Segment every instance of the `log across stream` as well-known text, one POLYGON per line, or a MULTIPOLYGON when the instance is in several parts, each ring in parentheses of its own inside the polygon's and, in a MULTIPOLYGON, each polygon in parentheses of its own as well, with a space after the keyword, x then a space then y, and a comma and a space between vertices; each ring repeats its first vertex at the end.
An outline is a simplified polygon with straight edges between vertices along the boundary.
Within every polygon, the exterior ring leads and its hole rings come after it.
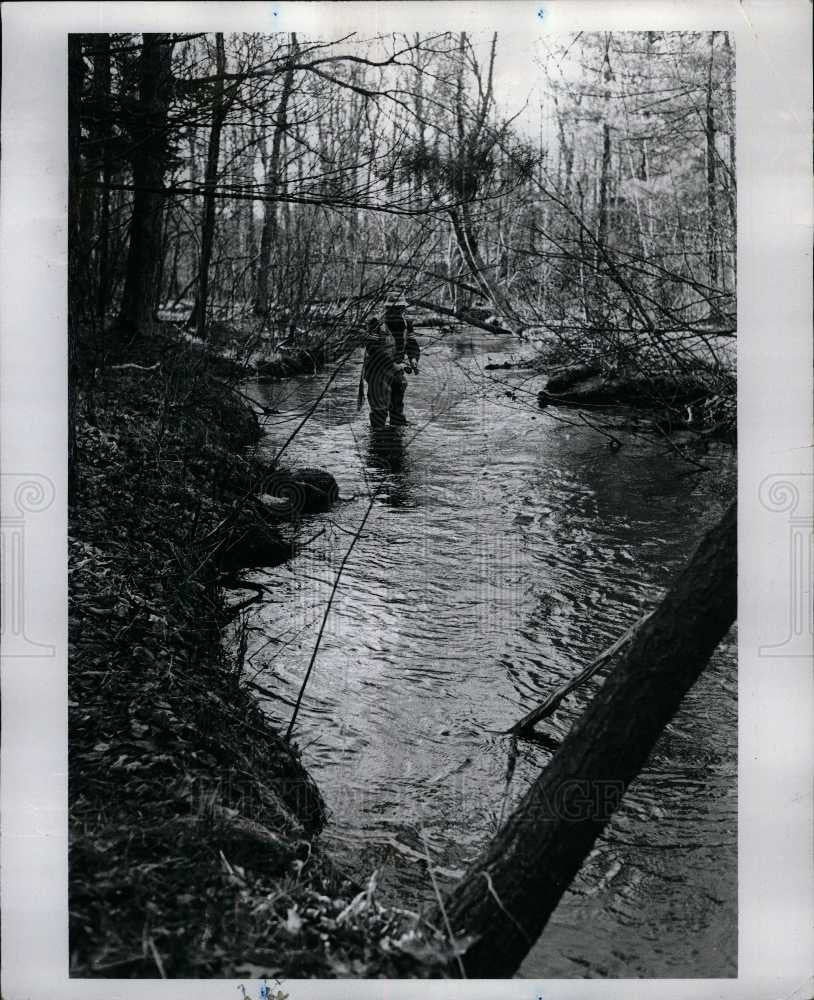
MULTIPOLYGON (((483 369, 508 360, 516 341, 466 327, 448 335, 424 330, 421 374, 411 380, 405 406, 414 426, 381 442, 371 440, 366 413, 355 410, 360 360, 349 362, 287 453, 288 461, 331 470, 348 502, 308 518, 305 535, 326 532, 293 563, 255 574, 275 595, 251 617, 249 673, 280 697, 263 706, 285 726, 308 662, 335 573, 367 506, 367 489, 380 490, 373 511, 342 577, 297 724, 297 742, 332 812, 324 838, 339 861, 364 879, 377 868, 382 899, 416 907, 432 900, 422 832, 442 888, 452 886, 544 764, 601 681, 598 677, 576 692, 540 728, 547 738, 539 744, 523 742, 508 796, 504 796, 508 746, 504 731, 583 667, 653 605, 704 529, 720 515, 735 478, 734 456, 722 447, 705 458, 715 471, 695 474, 661 446, 625 436, 622 450, 611 451, 603 434, 552 408, 540 412, 528 371, 483 369)), ((730 633, 685 702, 519 973, 531 977, 713 977, 735 975, 737 950, 736 783, 736 646, 730 633)), ((271 417, 264 446, 270 457, 325 384, 320 376, 251 387, 279 414, 271 417)))

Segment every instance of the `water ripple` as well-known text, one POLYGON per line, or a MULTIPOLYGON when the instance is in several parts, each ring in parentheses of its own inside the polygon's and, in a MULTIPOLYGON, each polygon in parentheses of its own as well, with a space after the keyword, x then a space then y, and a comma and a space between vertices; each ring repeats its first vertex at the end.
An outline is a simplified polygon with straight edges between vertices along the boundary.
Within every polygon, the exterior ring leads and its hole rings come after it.
MULTIPOLYGON (((409 907, 430 898, 420 827, 429 835, 442 886, 451 884, 496 828, 502 810, 511 809, 601 684, 600 678, 583 687, 540 727, 546 740, 522 745, 507 803, 503 803, 508 742, 500 733, 603 650, 656 601, 702 530, 723 507, 721 483, 735 471, 724 466, 710 477, 678 478, 675 460, 632 438, 616 454, 588 427, 567 427, 540 413, 532 424, 527 409, 508 408, 477 372, 485 352, 498 361, 506 341, 466 330, 460 337, 434 341, 407 393, 407 410, 419 426, 433 409, 441 415, 421 433, 394 434, 383 447, 371 442, 364 415, 353 410, 358 372, 351 367, 337 379, 328 413, 319 411, 290 446, 290 461, 327 467, 338 476, 343 497, 362 493, 365 478, 382 493, 341 580, 300 716, 299 745, 332 810, 327 843, 362 879, 379 866, 385 893, 409 907)), ((662 739, 521 971, 525 976, 720 976, 734 970, 736 893, 736 649, 733 635, 720 648, 662 739)), ((350 536, 331 530, 292 570, 281 568, 257 577, 277 585, 276 597, 255 614, 255 669, 278 647, 262 648, 268 636, 297 637, 257 677, 290 701, 303 678, 331 583, 350 536)), ((285 408, 303 410, 316 397, 319 379, 288 382, 285 408)), ((367 501, 362 494, 330 515, 347 532, 359 524, 367 501)), ((287 722, 290 706, 267 699, 266 710, 287 722)), ((274 406, 281 387, 254 386, 274 406)), ((269 454, 287 430, 270 430, 269 454)))

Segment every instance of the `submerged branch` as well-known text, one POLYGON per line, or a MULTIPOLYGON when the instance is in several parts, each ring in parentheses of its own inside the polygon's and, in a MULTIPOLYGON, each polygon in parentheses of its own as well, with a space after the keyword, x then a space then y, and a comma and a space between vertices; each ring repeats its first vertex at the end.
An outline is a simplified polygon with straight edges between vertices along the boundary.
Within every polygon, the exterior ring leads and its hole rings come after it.
POLYGON ((527 736, 538 722, 553 714, 567 696, 596 674, 607 664, 629 643, 640 629, 649 619, 653 612, 648 612, 574 678, 559 688, 540 705, 532 710, 506 731, 506 735, 527 736))

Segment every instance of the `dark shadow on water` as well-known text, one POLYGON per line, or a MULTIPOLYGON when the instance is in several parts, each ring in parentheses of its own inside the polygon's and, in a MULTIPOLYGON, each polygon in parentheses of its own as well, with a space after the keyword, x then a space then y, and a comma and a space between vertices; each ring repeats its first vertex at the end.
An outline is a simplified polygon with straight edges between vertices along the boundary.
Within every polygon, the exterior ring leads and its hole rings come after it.
POLYGON ((411 464, 405 438, 410 428, 392 428, 388 427, 380 430, 371 429, 366 459, 368 468, 373 472, 376 480, 382 484, 381 501, 392 507, 414 506, 415 492, 411 472, 411 464))

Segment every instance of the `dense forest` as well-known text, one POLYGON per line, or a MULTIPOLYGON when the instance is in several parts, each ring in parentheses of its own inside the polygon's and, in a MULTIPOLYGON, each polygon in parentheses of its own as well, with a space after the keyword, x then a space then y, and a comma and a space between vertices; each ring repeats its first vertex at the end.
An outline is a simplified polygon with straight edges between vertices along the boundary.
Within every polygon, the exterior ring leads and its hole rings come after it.
POLYGON ((494 90, 494 67, 506 40, 455 35, 316 41, 295 35, 91 36, 71 40, 72 144, 74 272, 72 316, 98 335, 114 318, 122 326, 147 329, 156 317, 180 318, 201 337, 215 321, 238 326, 267 350, 314 335, 314 322, 359 319, 393 282, 409 291, 410 300, 442 314, 479 302, 488 306, 511 331, 544 327, 566 337, 590 329, 608 351, 642 341, 666 355, 679 355, 692 332, 733 333, 736 207, 732 52, 727 34, 650 33, 581 35, 542 42, 535 70, 543 83, 539 105, 506 115, 494 90))
MULTIPOLYGON (((71 599, 71 951, 75 975, 235 975, 244 970, 291 976, 513 975, 610 817, 553 825, 539 810, 547 787, 584 776, 628 787, 735 617, 735 505, 703 541, 668 595, 607 653, 619 666, 548 767, 455 890, 425 919, 375 906, 314 844, 328 812, 289 732, 282 739, 255 702, 256 688, 221 645, 237 614, 224 602, 224 583, 247 566, 281 564, 301 551, 272 502, 274 477, 291 476, 279 461, 394 290, 408 303, 414 323, 444 333, 467 324, 530 350, 529 371, 555 377, 527 396, 529 412, 592 403, 629 404, 653 418, 624 423, 701 474, 711 446, 731 448, 735 438, 736 236, 734 53, 728 33, 649 32, 544 35, 537 46, 527 100, 511 106, 500 93, 500 64, 513 58, 511 37, 463 32, 326 39, 291 34, 87 34, 69 36, 69 412, 71 599), (267 466, 251 451, 273 413, 245 383, 304 372, 324 374, 324 389, 267 466)), ((620 425, 596 412, 580 419, 621 449, 620 425)), ((533 711, 512 729, 513 752, 554 703, 533 711)))

